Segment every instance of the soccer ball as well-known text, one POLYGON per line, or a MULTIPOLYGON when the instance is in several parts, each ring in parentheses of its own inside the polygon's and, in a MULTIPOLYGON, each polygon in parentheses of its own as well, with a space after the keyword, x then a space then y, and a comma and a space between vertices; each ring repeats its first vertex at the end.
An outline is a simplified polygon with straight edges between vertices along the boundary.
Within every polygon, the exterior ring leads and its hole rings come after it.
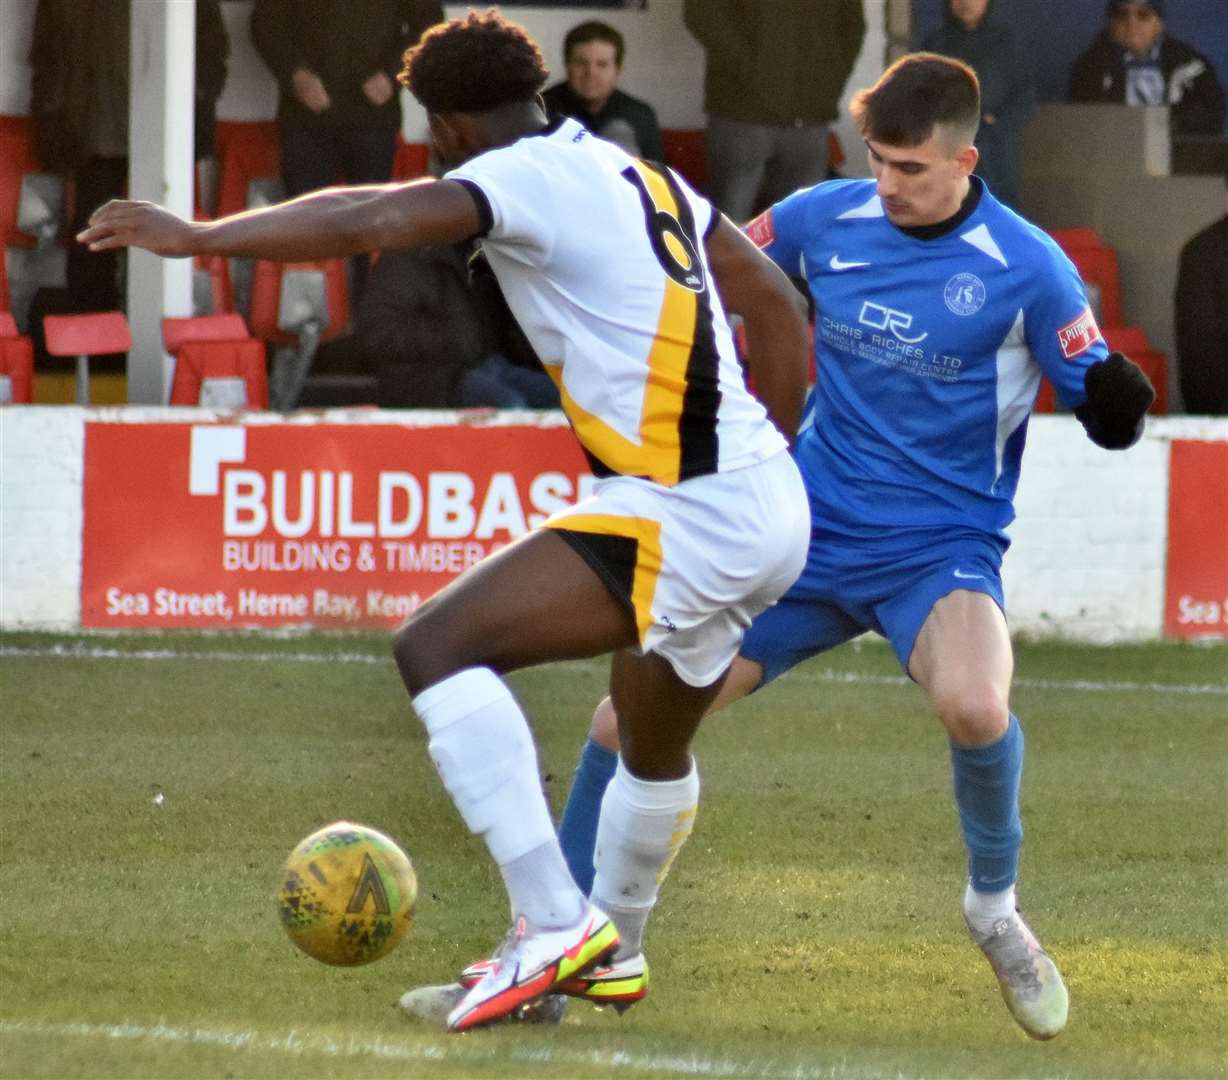
POLYGON ((353 966, 370 963, 388 954, 401 940, 410 926, 417 897, 417 878, 409 858, 393 840, 376 830, 346 821, 337 821, 311 834, 296 846, 284 865, 278 896, 279 917, 293 943, 316 959, 332 965, 353 966))

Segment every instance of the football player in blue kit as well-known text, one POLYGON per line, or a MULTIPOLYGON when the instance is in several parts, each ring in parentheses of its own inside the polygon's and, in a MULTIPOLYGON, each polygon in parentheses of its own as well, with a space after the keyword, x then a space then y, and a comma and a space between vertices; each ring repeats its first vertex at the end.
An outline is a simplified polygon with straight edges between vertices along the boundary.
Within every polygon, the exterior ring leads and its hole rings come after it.
MULTIPOLYGON (((962 903, 969 932, 991 962, 1008 1008, 1023 1029, 1034 1038, 1052 1038, 1065 1027, 1069 998, 1059 972, 1015 908, 1015 881, 1022 834, 1018 797, 1025 740, 1009 704, 1013 659, 1000 574, 1030 411, 1043 373, 1100 447, 1123 449, 1136 442, 1155 392, 1138 366, 1106 349, 1075 268, 1046 234, 999 203, 974 173, 980 104, 977 77, 965 64, 930 53, 901 58, 852 104, 867 147, 873 179, 825 182, 784 199, 747 226, 748 235, 788 274, 806 278, 816 307, 817 384, 795 453, 808 490, 813 527, 807 567, 782 600, 755 619, 713 710, 757 689, 800 662, 871 629, 888 639, 906 673, 923 689, 949 738, 957 809, 970 866, 962 903)), ((618 755, 614 711, 608 699, 598 707, 560 829, 565 855, 582 890, 591 880, 596 813, 618 755)))

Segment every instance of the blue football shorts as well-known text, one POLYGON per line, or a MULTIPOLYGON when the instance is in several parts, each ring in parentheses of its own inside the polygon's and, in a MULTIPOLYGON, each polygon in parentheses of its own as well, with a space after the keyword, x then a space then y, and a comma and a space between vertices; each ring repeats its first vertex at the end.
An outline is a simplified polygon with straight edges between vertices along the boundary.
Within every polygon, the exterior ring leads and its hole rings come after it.
POLYGON ((1005 547, 988 535, 924 530, 922 536, 894 534, 881 540, 859 541, 814 529, 806 566, 798 580, 775 605, 756 617, 746 634, 739 653, 764 668, 763 685, 805 660, 870 630, 888 639, 905 673, 920 629, 935 603, 951 592, 964 589, 987 594, 1005 612, 1000 566, 1005 547))

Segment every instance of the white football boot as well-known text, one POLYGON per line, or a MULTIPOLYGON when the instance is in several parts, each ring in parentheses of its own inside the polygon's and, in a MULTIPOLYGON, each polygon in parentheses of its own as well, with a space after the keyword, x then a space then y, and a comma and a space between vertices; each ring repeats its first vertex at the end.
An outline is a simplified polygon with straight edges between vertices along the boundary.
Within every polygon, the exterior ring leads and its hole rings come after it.
POLYGON ((526 1004, 554 990, 563 983, 612 956, 619 943, 618 931, 609 917, 589 903, 581 921, 567 929, 528 933, 523 917, 519 919, 496 956, 494 964, 465 994, 448 1015, 447 1024, 451 1031, 462 1031, 501 1019, 526 1004))
POLYGON ((1068 1014, 1068 993, 1060 973, 1019 913, 1015 911, 1008 917, 995 920, 988 933, 980 933, 969 923, 970 935, 989 960, 999 983, 1002 996, 1013 1017, 1029 1036, 1043 1041, 1059 1035, 1066 1025, 1068 1014))

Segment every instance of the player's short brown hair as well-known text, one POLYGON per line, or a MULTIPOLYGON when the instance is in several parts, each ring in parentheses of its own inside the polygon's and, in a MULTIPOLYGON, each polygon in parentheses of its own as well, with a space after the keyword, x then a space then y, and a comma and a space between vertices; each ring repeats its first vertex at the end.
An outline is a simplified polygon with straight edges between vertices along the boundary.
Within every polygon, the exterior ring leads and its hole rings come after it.
POLYGON ((484 14, 474 12, 431 28, 404 56, 404 66, 398 77, 429 113, 484 113, 511 103, 533 100, 549 76, 540 47, 520 25, 506 19, 493 7, 484 14))
POLYGON ((920 52, 903 56, 889 67, 872 87, 858 91, 851 103, 851 113, 863 136, 892 146, 913 147, 927 141, 938 124, 950 128, 965 145, 973 142, 981 119, 980 81, 971 67, 956 59, 931 53, 920 52))

